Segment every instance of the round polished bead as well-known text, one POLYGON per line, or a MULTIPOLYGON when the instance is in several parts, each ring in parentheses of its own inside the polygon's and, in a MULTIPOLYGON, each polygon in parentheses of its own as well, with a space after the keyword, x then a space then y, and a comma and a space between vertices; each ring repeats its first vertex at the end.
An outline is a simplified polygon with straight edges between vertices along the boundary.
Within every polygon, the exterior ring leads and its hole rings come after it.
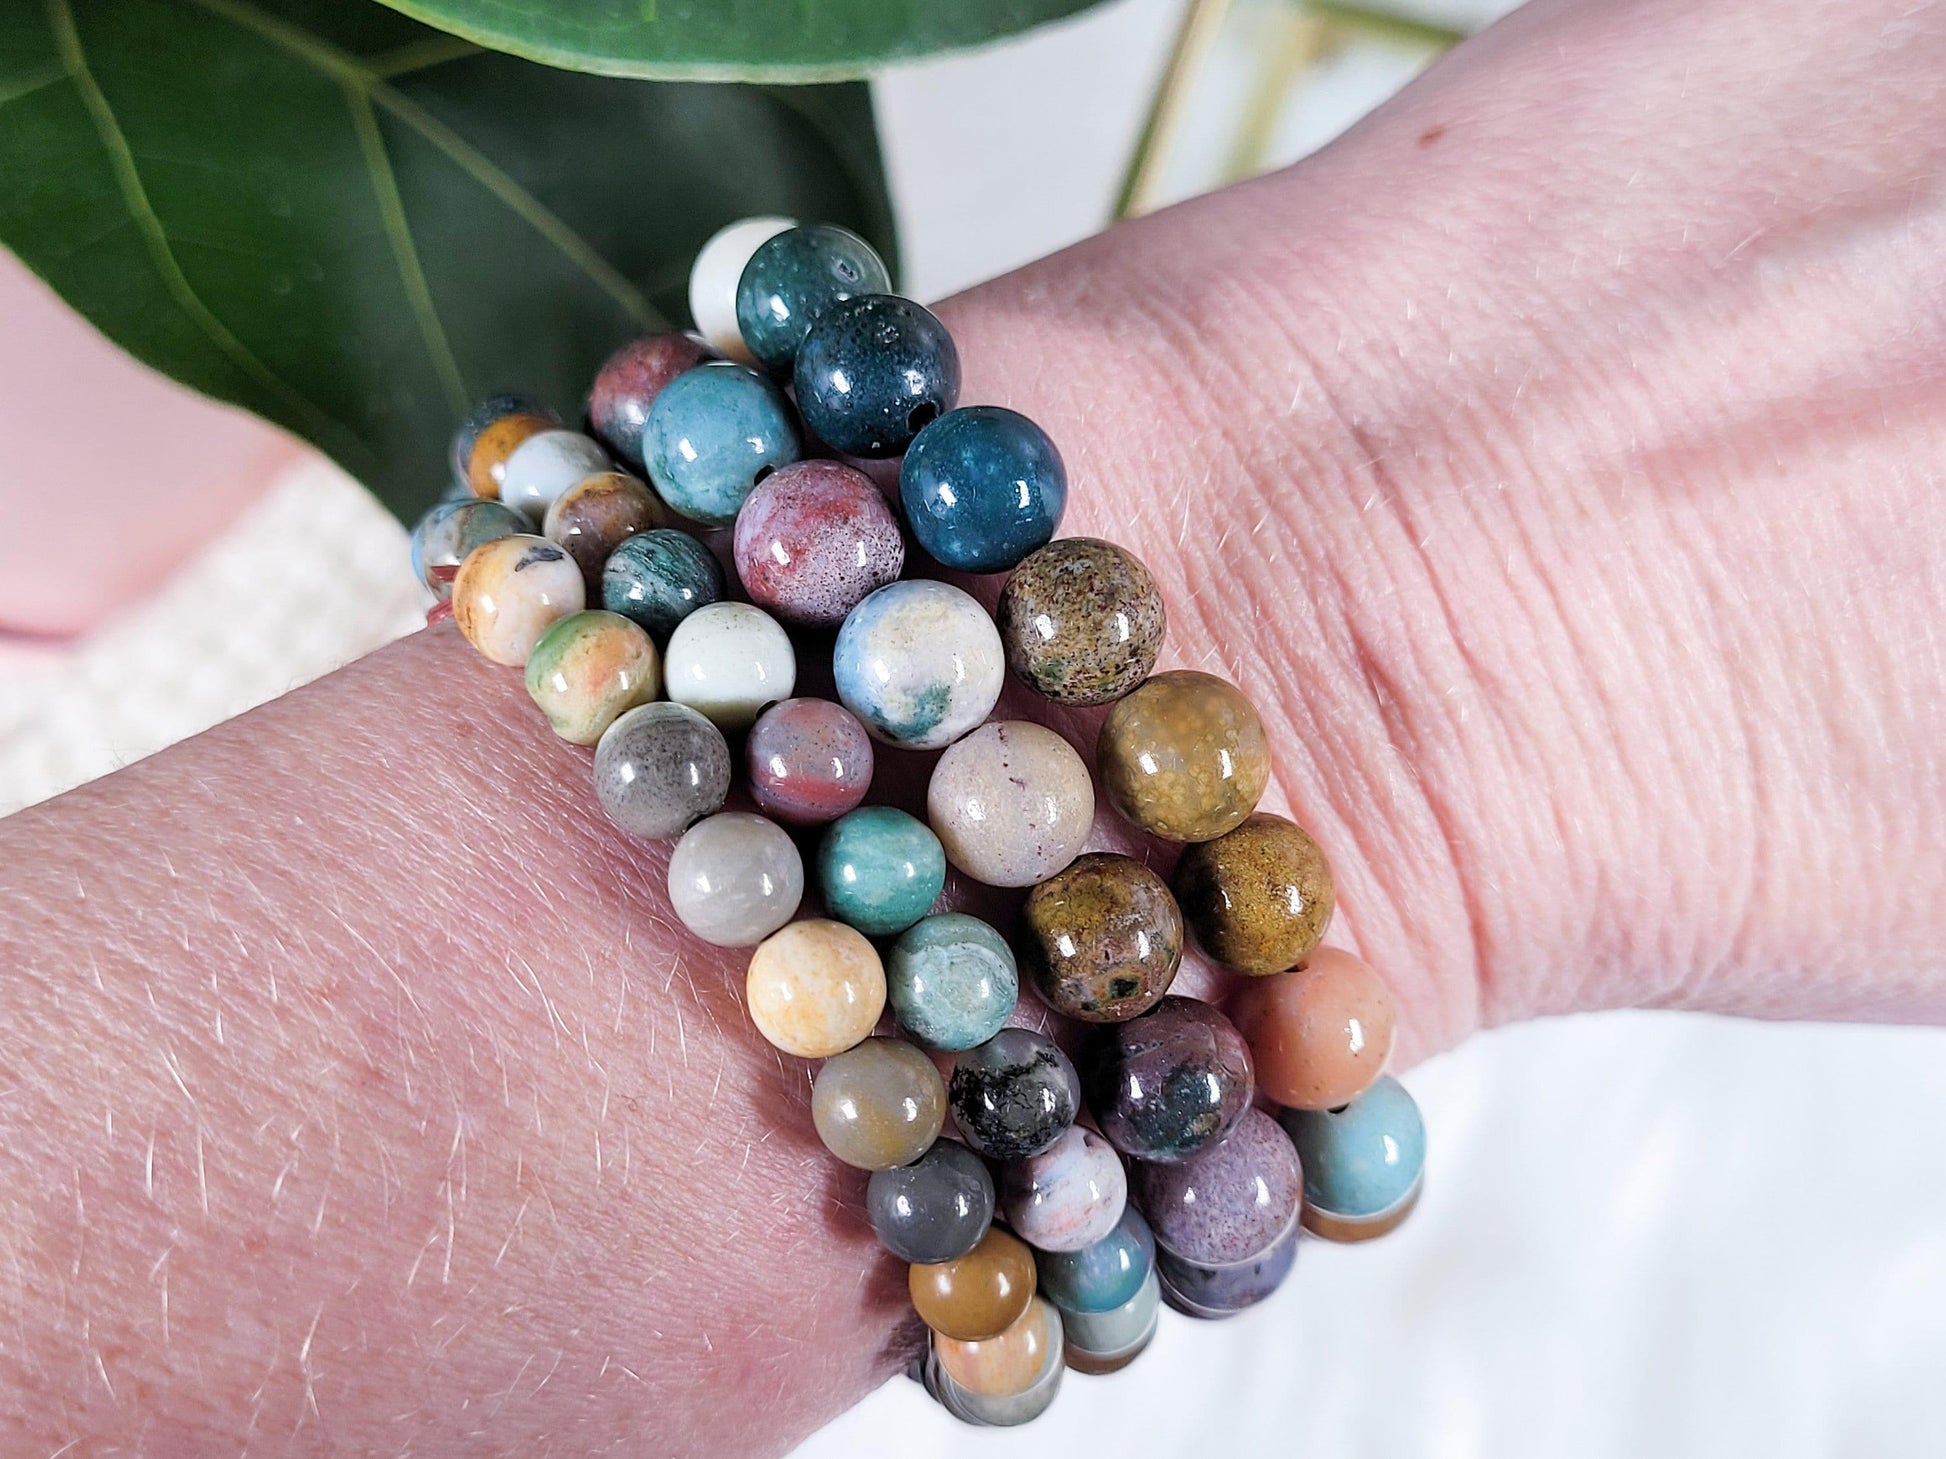
POLYGON ((829 914, 871 936, 889 936, 903 931, 925 915, 944 888, 946 862, 938 840, 923 822, 890 806, 865 806, 849 812, 832 824, 820 843, 817 865, 819 888, 829 914))
POLYGON ((908 1165, 929 1150, 943 1128, 946 1106, 945 1087, 932 1061, 915 1046, 894 1038, 874 1037, 828 1059, 815 1076, 812 1098, 813 1121, 825 1146, 838 1159, 857 1168, 878 1171, 908 1165))
POLYGON ((1021 563, 1002 590, 996 617, 1009 665, 1022 682, 1055 703, 1073 706, 1099 706, 1123 697, 1150 674, 1166 635, 1166 614, 1161 594, 1149 570, 1135 557, 1116 545, 1086 537, 1054 540, 1021 563))
POLYGON ((1062 1355, 1063 1332, 1060 1314, 1045 1300, 1030 1300, 1021 1316, 1000 1334, 981 1340, 960 1340, 944 1335, 933 1344, 940 1367, 964 1390, 984 1398, 1007 1398, 1030 1390, 1044 1378, 1051 1365, 1058 1368, 1062 1355))
POLYGON ((840 923, 817 919, 793 922, 765 940, 752 956, 746 979, 746 999, 753 1022, 768 1041, 782 1051, 803 1058, 827 1058, 847 1050, 868 1037, 883 1011, 886 992, 882 966, 876 950, 860 933, 840 923))
POLYGON ((616 614, 595 610, 574 614, 555 623, 537 642, 526 663, 526 689, 557 735, 573 744, 595 744, 620 714, 654 699, 660 691, 660 660, 654 645, 640 627, 616 614))
POLYGON ((1012 1027, 1003 1029, 987 1041, 956 1056, 949 1086, 950 1103, 961 1135, 974 1150, 995 1160, 1023 1159, 1050 1148, 1073 1123, 1080 1107, 1080 1087, 1073 1064, 1052 1040, 1030 1030, 1012 1027))
POLYGON ((737 285, 736 314, 740 337, 757 362, 774 374, 789 374, 800 344, 814 323, 834 304, 864 294, 885 294, 892 288, 888 269, 869 243, 848 230, 828 223, 795 227, 766 240, 752 254, 737 285))
POLYGON ((627 538, 611 552, 602 570, 601 599, 604 607, 635 620, 659 642, 664 642, 684 618, 699 608, 723 598, 724 576, 715 556, 700 541, 683 531, 661 528, 627 538))
POLYGON ((870 787, 874 762, 872 742, 859 721, 839 704, 814 697, 783 700, 763 712, 754 723, 745 748, 752 797, 763 811, 792 826, 828 823, 858 806, 870 787))
POLYGON ((475 548, 460 566, 453 585, 454 618, 465 637, 490 661, 510 666, 523 666, 536 643, 553 623, 584 608, 585 588, 579 568, 562 548, 540 537, 523 534, 494 539, 475 548))
POLYGON ((751 599, 791 623, 836 627, 865 596, 898 579, 905 559, 900 529, 878 488, 860 472, 836 462, 813 460, 788 464, 757 486, 735 520, 734 558, 739 576, 751 599))
POLYGON ((952 864, 981 883, 1006 887, 1031 886, 1074 859, 1093 827, 1095 800, 1092 780, 1082 759, 1061 735, 1033 722, 986 723, 951 745, 935 766, 928 786, 927 815, 952 864))
POLYGON ((1057 1398, 1066 1369, 1060 1315, 1047 1303, 1036 1300, 1016 1325, 1025 1328, 1030 1324, 1038 1335, 1030 1339, 1011 1331, 989 1344, 957 1344, 936 1334, 920 1376, 928 1393, 952 1416, 974 1427, 1014 1427, 1031 1422, 1047 1410, 1057 1398), (1003 1390, 1025 1380, 1028 1385, 1017 1392, 980 1393, 959 1383, 947 1369, 945 1349, 961 1346, 969 1350, 956 1359, 957 1368, 979 1375, 975 1380, 1003 1390), (982 1356, 980 1348, 995 1347, 997 1351, 982 1356), (1039 1364, 1030 1381, 1026 1375, 1039 1364))
POLYGON ((1425 1126, 1415 1101, 1397 1081, 1385 1075, 1348 1105, 1334 1110, 1287 1109, 1278 1116, 1301 1156, 1304 1179, 1304 1226, 1316 1234, 1337 1241, 1363 1241, 1388 1233, 1403 1221, 1417 1201, 1422 1184, 1426 1149, 1425 1126))
POLYGON ((973 406, 950 411, 924 428, 911 442, 900 468, 900 492, 905 518, 920 546, 942 566, 983 574, 1011 569, 1051 539, 1064 513, 1067 491, 1066 468, 1053 442, 1039 426, 1019 413, 997 406, 973 406))
POLYGON ((1016 1237, 997 1227, 990 1227, 973 1248, 964 1255, 941 1263, 914 1263, 909 1270, 909 1294, 918 1314, 936 1333, 961 1341, 985 1341, 1009 1329, 1027 1309, 1034 1295, 1037 1277, 1032 1252, 1016 1237))
POLYGON ((598 742, 594 764, 595 789, 603 811, 614 824, 633 835, 652 840, 677 836, 693 823, 720 810, 731 784, 731 758, 722 732, 701 715, 686 706, 661 701, 630 710, 608 727, 598 742))
POLYGON ((1017 1001, 1018 975, 1014 954, 1004 938, 988 924, 968 914, 948 912, 925 917, 903 932, 887 956, 888 999, 899 1023, 920 1042, 934 1049, 957 1052, 985 1042, 1004 1026, 1017 1001))
POLYGON ((1140 862, 1122 854, 1088 852, 1032 889, 1022 908, 1022 959, 1042 999, 1062 1015, 1091 1022, 1119 1023, 1146 1012, 1162 999, 1179 971, 1184 927, 1173 897, 1161 877, 1140 862))
POLYGON ((1072 1251, 1057 1252, 1041 1251, 1037 1260, 1041 1290, 1067 1313, 1099 1313, 1112 1311, 1133 1299, 1153 1271, 1156 1255, 1154 1239, 1147 1222, 1133 1203, 1129 1203, 1114 1228, 1091 1245, 1072 1251))
POLYGON ((802 898, 803 880, 801 857, 787 833, 766 818, 746 812, 722 812, 694 824, 679 840, 668 863, 668 890, 673 909, 689 930, 704 941, 721 946, 749 946, 759 943, 790 920, 802 898))
POLYGON ((1260 1087, 1277 1104, 1304 1109, 1330 1109, 1343 1105, 1371 1087, 1383 1071, 1394 1041, 1395 1015, 1389 992, 1375 971, 1360 959, 1337 948, 1318 948, 1300 969, 1244 983, 1232 1001, 1232 1014, 1253 1051, 1260 1087))
POLYGON ((695 327, 715 352, 731 359, 749 362, 752 357, 741 336, 736 313, 737 292, 741 274, 756 251, 767 240, 797 225, 794 219, 778 216, 756 216, 730 222, 711 236, 697 254, 689 277, 688 302, 695 327))
POLYGON ((455 484, 463 486, 474 496, 490 500, 498 499, 506 460, 527 437, 561 426, 560 416, 533 396, 510 392, 488 398, 463 419, 452 438, 450 458, 455 484))
POLYGON ((1155 1271, 1152 1266, 1132 1297, 1118 1307, 1101 1312, 1075 1312, 1063 1309, 1064 1334, 1071 1354, 1075 1348, 1089 1355, 1109 1357, 1127 1354, 1145 1344, 1155 1329, 1161 1296, 1155 1271))
POLYGON ((980 724, 995 705, 1004 682, 1004 657, 993 621, 971 596, 948 584, 927 580, 905 580, 878 590, 861 601, 844 620, 834 651, 833 670, 840 698, 880 741, 908 749, 941 749, 980 724))
POLYGON ((894 1255, 910 1263, 935 1264, 952 1260, 972 1250, 989 1229, 995 1208, 995 1189, 984 1160, 956 1141, 940 1140, 911 1164, 875 1172, 867 1186, 867 1214, 882 1245, 894 1255))
POLYGON ((1226 1265, 1256 1257, 1284 1234, 1299 1206, 1301 1179, 1298 1157, 1287 1135, 1271 1116, 1250 1108, 1227 1137, 1174 1164, 1138 1162, 1131 1175, 1132 1192, 1147 1217, 1159 1246, 1192 1263, 1226 1265))
POLYGON ((1284 817, 1259 812, 1218 838, 1190 846, 1179 860, 1174 876, 1174 889, 1186 918, 1204 949, 1225 966, 1246 974, 1261 975, 1293 968, 1316 947, 1334 911, 1334 891, 1328 863, 1316 842, 1302 828, 1284 817))
POLYGON ((753 369, 727 362, 709 362, 686 371, 664 387, 651 406, 641 439, 645 469, 662 500, 680 515, 713 526, 730 525, 755 486, 777 469, 798 459, 802 448, 788 402, 779 390, 753 369))
POLYGON ((1083 1043, 1079 1056, 1089 1103, 1105 1135, 1124 1153, 1148 1162, 1182 1161, 1227 1136, 1250 1107, 1253 1090, 1253 1068, 1249 1048, 1239 1031, 1213 1005, 1191 998, 1167 997, 1145 1016, 1094 1031, 1083 1043))
POLYGON ((1081 1126, 1071 1126, 1047 1149, 1037 1155, 1009 1163, 1002 1175, 1002 1203, 1013 1231, 1041 1251, 1077 1251, 1093 1245, 1114 1231, 1127 1205, 1127 1181, 1120 1157, 1106 1140, 1081 1126))
POLYGON ((961 382, 957 349, 943 324, 925 307, 901 297, 876 293, 832 304, 800 343, 793 374, 797 402, 808 430, 836 451, 856 457, 881 458, 901 454, 920 430, 955 407, 961 382))
POLYGON ((1236 827, 1254 810, 1268 783, 1270 767, 1268 739, 1254 707, 1232 684, 1199 671, 1178 670, 1155 675, 1114 705, 1102 726, 1098 743, 1098 762, 1107 796, 1116 809, 1136 827, 1169 840, 1194 842, 1212 839, 1236 827))
POLYGON ((611 470, 611 462, 598 443, 574 430, 554 429, 534 434, 522 442, 507 459, 500 485, 501 501, 522 512, 537 526, 544 521, 547 511, 559 497, 588 477, 611 470))
POLYGON ((587 413, 592 431, 611 453, 638 471, 642 470, 641 437, 652 402, 671 379, 708 358, 707 346, 695 336, 668 332, 631 341, 612 354, 597 374, 589 395, 587 413))
POLYGON ((679 622, 669 639, 665 656, 665 677, 669 699, 692 706, 726 731, 750 726, 766 705, 789 698, 795 685, 795 653, 786 631, 764 611, 744 603, 716 602, 699 608, 679 622))
POLYGON ((505 537, 528 534, 532 529, 524 516, 499 502, 468 498, 440 503, 422 517, 411 538, 411 561, 415 576, 442 601, 450 597, 459 566, 477 546, 505 537))
POLYGON ((1302 1227, 1294 1213, 1285 1230, 1266 1249, 1242 1260, 1222 1265, 1198 1264, 1164 1249, 1158 1254, 1157 1276, 1171 1306, 1191 1317, 1212 1321, 1237 1314, 1273 1294, 1290 1274, 1297 1255, 1302 1227))
POLYGON ((544 535, 564 547, 581 567, 591 601, 599 599, 604 567, 609 555, 628 537, 659 527, 666 519, 666 510, 644 483, 621 471, 605 471, 586 477, 557 498, 548 509, 544 521, 544 535))

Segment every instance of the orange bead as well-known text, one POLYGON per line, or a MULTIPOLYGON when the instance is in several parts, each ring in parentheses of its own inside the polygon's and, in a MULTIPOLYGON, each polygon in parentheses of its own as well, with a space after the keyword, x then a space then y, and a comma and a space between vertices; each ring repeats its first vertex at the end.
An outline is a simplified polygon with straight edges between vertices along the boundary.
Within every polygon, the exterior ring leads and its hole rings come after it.
POLYGON ((558 421, 543 415, 527 412, 517 412, 499 418, 483 429, 475 440, 466 463, 467 481, 475 495, 483 499, 498 500, 507 460, 518 446, 533 435, 560 428, 558 421))
POLYGON ((1296 971, 1251 980, 1238 991, 1229 1012, 1251 1047, 1259 1089, 1278 1104, 1299 1109, 1335 1109, 1363 1093, 1382 1073, 1393 1043, 1396 1017, 1388 991, 1374 970, 1359 958, 1337 949, 1321 947, 1296 971))
POLYGON ((1063 1331, 1059 1314, 1046 1299, 1034 1298, 1012 1325, 990 1340, 962 1341, 941 1337, 933 1344, 940 1366, 962 1388, 979 1397, 1004 1398, 1024 1393, 1045 1377, 1063 1358, 1063 1331))
POLYGON ((963 1342, 984 1342, 1005 1332, 1025 1314, 1036 1291, 1036 1266, 1031 1250, 1014 1236, 994 1226, 968 1254, 947 1262, 911 1265, 908 1288, 915 1309, 928 1326, 943 1337, 963 1342))

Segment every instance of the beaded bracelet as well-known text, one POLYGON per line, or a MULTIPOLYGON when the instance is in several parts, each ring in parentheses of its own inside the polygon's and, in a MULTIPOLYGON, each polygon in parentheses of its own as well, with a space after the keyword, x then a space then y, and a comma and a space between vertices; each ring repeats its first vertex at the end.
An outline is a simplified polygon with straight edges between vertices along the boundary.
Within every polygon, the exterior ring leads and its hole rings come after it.
POLYGON ((1156 1331, 1161 1302, 1195 1318, 1226 1318, 1264 1299, 1290 1273, 1301 1231, 1344 1243, 1384 1235, 1411 1212, 1420 1191, 1425 1131, 1411 1096, 1384 1073, 1395 1022, 1386 987, 1362 960, 1319 944, 1335 905, 1326 857, 1302 827, 1255 808, 1269 781, 1269 748, 1257 711, 1233 685, 1195 670, 1151 673, 1165 636, 1166 609, 1149 570, 1113 543, 1055 537, 1068 489, 1061 455, 1033 421, 997 406, 958 407, 959 360, 936 316, 897 295, 870 245, 842 228, 752 218, 717 233, 695 262, 690 304, 703 338, 667 334, 623 346, 594 380, 583 435, 529 396, 495 396, 461 423, 453 442, 454 492, 413 533, 414 568, 480 653, 515 667, 558 736, 593 748, 595 791, 608 818, 637 838, 674 838, 668 896, 688 931, 711 944, 752 948, 744 997, 759 1032, 784 1054, 817 1061, 810 1113, 826 1147, 870 1175, 865 1206, 882 1245, 910 1265, 909 1293, 932 1338, 916 1374, 947 1411, 974 1424, 1016 1425, 1048 1407, 1066 1369, 1108 1374, 1138 1357, 1156 1331), (1034 722, 988 721, 1008 671, 1054 705, 1110 706, 1096 745, 1101 784, 1113 809, 1142 832, 1185 844, 1170 882, 1128 855, 1084 851, 1094 823, 1094 781, 1068 741, 1034 722), (944 568, 1009 575, 995 615, 946 582, 908 578, 901 522, 869 476, 834 457, 896 458, 904 532, 944 568), (927 823, 890 806, 868 805, 876 743, 940 753, 927 786, 927 823), (1027 890, 1016 946, 976 916, 935 910, 950 865, 976 882, 1027 890), (1188 928, 1212 960, 1246 977, 1227 1017, 1209 1003, 1170 994, 1188 928), (840 703, 793 695, 800 646, 786 629, 837 629, 831 664, 840 703), (1074 1062, 1050 1037, 1009 1024, 1023 973, 1050 1010, 1087 1025, 1074 1062), (795 920, 806 887, 803 858, 786 827, 825 826, 812 869, 825 917, 795 920), (733 781, 730 735, 741 734, 753 813, 723 809, 733 781), (728 529, 739 600, 698 528, 728 529), (887 1007, 906 1038, 875 1034, 887 1007))

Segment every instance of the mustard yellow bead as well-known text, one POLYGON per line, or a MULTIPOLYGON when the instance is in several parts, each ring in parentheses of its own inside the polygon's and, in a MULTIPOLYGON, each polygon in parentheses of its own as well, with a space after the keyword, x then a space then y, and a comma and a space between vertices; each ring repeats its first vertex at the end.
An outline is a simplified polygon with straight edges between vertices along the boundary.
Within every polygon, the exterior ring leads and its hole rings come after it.
POLYGON ((914 1264, 909 1271, 909 1295, 920 1317, 940 1336, 967 1343, 997 1338, 1022 1317, 1034 1297, 1037 1279, 1033 1253, 1020 1239, 997 1227, 992 1227, 973 1249, 955 1260, 933 1264, 914 1264))

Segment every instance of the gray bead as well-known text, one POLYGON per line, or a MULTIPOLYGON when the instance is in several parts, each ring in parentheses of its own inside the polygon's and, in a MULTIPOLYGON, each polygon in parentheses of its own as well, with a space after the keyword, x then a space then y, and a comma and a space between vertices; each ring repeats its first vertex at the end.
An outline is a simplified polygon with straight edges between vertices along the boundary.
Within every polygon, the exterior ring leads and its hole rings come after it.
POLYGON ((730 754, 724 736, 706 717, 684 705, 658 701, 632 709, 616 720, 603 734, 597 746, 594 767, 596 791, 603 810, 619 828, 648 840, 675 837, 692 823, 721 809, 731 782, 730 754))
POLYGON ((913 1164, 873 1173, 867 1188, 867 1211, 875 1232, 886 1249, 906 1262, 931 1264, 950 1261, 969 1252, 987 1232, 995 1208, 995 1188, 984 1162, 964 1145, 943 1139, 913 1164))
POLYGON ((950 1102, 960 1133, 974 1150, 996 1160, 1022 1159, 1050 1148, 1073 1122, 1080 1108, 1079 1081, 1073 1064, 1054 1042, 1031 1030, 1010 1027, 956 1058, 950 1084, 950 1102))
POLYGON ((710 816, 686 831, 669 857, 668 888, 672 909, 692 934, 714 945, 730 947, 753 947, 789 922, 799 905, 804 885, 801 856, 788 834, 770 820, 752 813, 731 811, 710 816))

